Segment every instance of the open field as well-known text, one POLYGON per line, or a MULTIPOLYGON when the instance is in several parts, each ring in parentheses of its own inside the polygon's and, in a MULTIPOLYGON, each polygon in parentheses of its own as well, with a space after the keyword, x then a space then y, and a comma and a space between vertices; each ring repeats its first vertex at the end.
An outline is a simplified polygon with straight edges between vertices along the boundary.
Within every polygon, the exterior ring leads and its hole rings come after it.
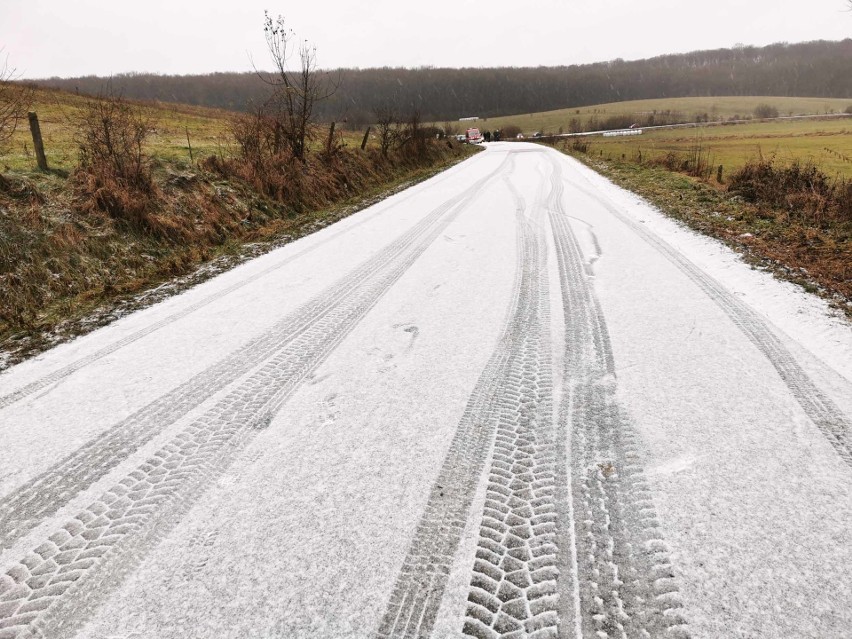
POLYGON ((744 118, 752 115, 756 105, 765 104, 776 108, 780 116, 841 113, 852 104, 852 100, 827 98, 755 96, 724 96, 720 97, 699 97, 669 98, 629 101, 501 117, 480 119, 473 125, 463 122, 456 123, 462 131, 466 126, 477 126, 483 130, 500 129, 508 125, 519 126, 526 136, 538 131, 549 133, 569 132, 572 119, 584 126, 595 118, 601 120, 614 116, 633 114, 640 116, 668 111, 680 114, 683 121, 695 121, 706 116, 711 120, 723 120, 744 118))
MULTIPOLYGON (((139 106, 151 123, 151 133, 146 142, 146 150, 153 158, 171 162, 189 162, 190 156, 187 138, 188 132, 194 160, 214 154, 228 153, 231 149, 230 120, 235 114, 229 111, 171 103, 130 101, 139 106)), ((38 114, 48 162, 51 169, 70 170, 76 165, 78 156, 75 135, 76 124, 88 103, 93 98, 57 90, 37 89, 31 110, 38 114)), ((28 122, 22 121, 7 148, 0 149, 0 171, 28 172, 34 170, 36 162, 28 122)), ((362 133, 341 131, 347 145, 360 144, 362 133)))
POLYGON ((638 159, 640 152, 643 161, 654 160, 670 152, 687 153, 699 146, 710 154, 709 163, 714 167, 722 164, 725 176, 751 159, 772 156, 785 163, 794 160, 811 161, 830 176, 852 177, 852 118, 826 120, 785 120, 687 129, 647 130, 640 136, 606 138, 598 136, 582 139, 590 145, 590 154, 606 157, 633 160, 638 159))
MULTIPOLYGON (((188 130, 195 158, 212 153, 229 145, 228 120, 231 114, 225 111, 193 106, 158 103, 139 104, 151 122, 153 129, 145 148, 155 157, 172 160, 190 159, 186 136, 188 130)), ((49 167, 59 169, 69 170, 77 164, 77 146, 74 139, 76 124, 91 98, 62 91, 40 89, 35 92, 32 108, 38 115, 49 167)), ((35 168, 32 140, 27 122, 22 121, 8 146, 0 152, 0 165, 5 170, 26 172, 35 168)))

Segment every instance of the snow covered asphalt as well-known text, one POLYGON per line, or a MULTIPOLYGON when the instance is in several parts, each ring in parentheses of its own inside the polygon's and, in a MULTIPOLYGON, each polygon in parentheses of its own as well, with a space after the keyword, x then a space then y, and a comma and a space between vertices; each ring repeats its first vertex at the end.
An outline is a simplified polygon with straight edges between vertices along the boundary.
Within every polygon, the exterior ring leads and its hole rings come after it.
POLYGON ((852 329, 816 299, 745 265, 724 246, 679 227, 642 201, 558 152, 531 144, 499 143, 447 172, 150 308, 0 374, 0 639, 45 638, 543 638, 852 638, 852 329))

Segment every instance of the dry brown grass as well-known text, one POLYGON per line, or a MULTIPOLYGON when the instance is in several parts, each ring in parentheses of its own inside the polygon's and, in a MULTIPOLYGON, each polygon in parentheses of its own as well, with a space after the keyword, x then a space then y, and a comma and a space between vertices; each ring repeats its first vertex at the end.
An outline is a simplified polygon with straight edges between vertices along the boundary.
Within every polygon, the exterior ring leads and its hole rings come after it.
POLYGON ((721 239, 758 267, 768 269, 780 277, 799 283, 806 289, 824 296, 852 318, 852 216, 849 212, 850 187, 846 179, 831 180, 808 164, 784 164, 766 160, 754 160, 746 170, 729 177, 727 186, 670 171, 659 165, 607 159, 569 149, 575 156, 620 184, 646 198, 666 213, 700 232, 721 239))
POLYGON ((71 173, 7 172, 0 182, 0 368, 4 367, 1 351, 34 352, 50 344, 56 334, 68 335, 91 323, 77 321, 95 311, 108 320, 110 314, 97 309, 119 308, 140 291, 190 273, 205 261, 239 252, 242 243, 264 241, 280 236, 296 237, 344 215, 342 205, 375 195, 397 182, 412 179, 468 156, 470 148, 432 144, 423 156, 400 149, 384 159, 378 148, 345 148, 338 141, 322 152, 312 152, 304 163, 283 155, 266 156, 258 166, 247 162, 238 154, 220 152, 194 166, 147 155, 145 144, 130 147, 144 152, 133 160, 129 174, 110 161, 93 161, 91 152, 71 173))

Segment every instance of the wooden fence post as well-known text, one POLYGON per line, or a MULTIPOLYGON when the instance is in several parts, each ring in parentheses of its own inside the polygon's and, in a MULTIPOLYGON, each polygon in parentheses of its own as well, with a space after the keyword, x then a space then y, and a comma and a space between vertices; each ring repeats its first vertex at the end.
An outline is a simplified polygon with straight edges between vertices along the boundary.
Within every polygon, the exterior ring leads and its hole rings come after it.
POLYGON ((185 128, 187 141, 191 164, 194 164, 193 153, 191 145, 189 131, 188 132, 188 127, 185 128))
POLYGON ((326 151, 329 155, 331 152, 334 139, 335 126, 336 122, 331 122, 330 130, 327 142, 327 146, 326 151))
POLYGON ((33 112, 29 112, 28 117, 36 155, 38 167, 41 171, 47 171, 48 167, 38 120, 37 114, 33 112))
POLYGON ((360 148, 363 150, 365 149, 368 139, 371 128, 371 126, 368 126, 365 132, 360 148))

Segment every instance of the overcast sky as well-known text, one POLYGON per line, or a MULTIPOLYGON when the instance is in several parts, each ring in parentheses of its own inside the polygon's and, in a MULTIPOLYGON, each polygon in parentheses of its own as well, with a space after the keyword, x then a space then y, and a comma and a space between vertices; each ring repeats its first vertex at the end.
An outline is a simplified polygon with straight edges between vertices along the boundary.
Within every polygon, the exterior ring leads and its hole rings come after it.
POLYGON ((263 11, 284 15, 291 28, 317 46, 319 62, 322 67, 423 66, 524 66, 576 64, 621 58, 638 59, 662 54, 732 46, 738 43, 761 45, 782 41, 837 40, 852 36, 852 17, 847 0, 714 0, 699 3, 680 0, 489 0, 433 0, 424 3, 401 0, 275 2, 271 0, 0 0, 0 46, 21 77, 37 78, 53 76, 106 75, 132 71, 177 74, 251 70, 250 55, 260 68, 267 68, 262 29, 263 11))

